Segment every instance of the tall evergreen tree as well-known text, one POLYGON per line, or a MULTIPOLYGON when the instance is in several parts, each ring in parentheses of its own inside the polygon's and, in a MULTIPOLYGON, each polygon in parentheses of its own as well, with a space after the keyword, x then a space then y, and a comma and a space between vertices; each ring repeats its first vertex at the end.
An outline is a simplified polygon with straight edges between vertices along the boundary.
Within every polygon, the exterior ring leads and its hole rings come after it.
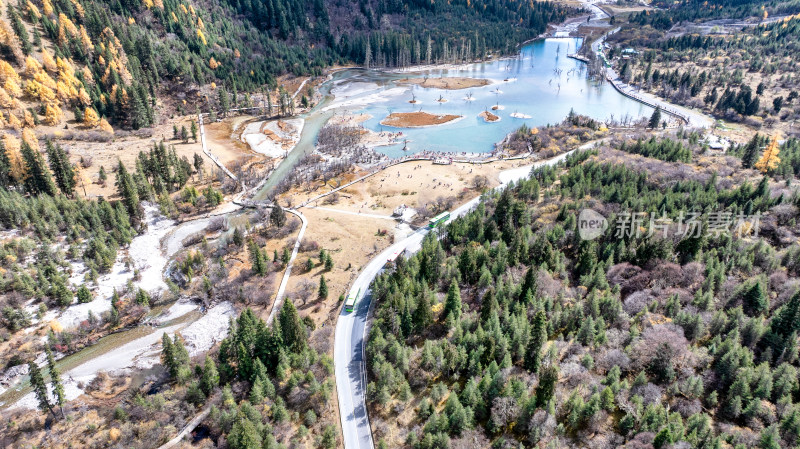
POLYGON ((264 261, 265 256, 264 255, 254 240, 250 239, 249 244, 249 248, 252 271, 260 276, 266 275, 267 271, 267 264, 265 260, 264 261))
POLYGON ((323 299, 328 297, 328 288, 326 280, 324 275, 322 275, 320 279, 319 287, 318 292, 318 297, 323 299))
POLYGON ((118 161, 116 186, 118 195, 121 197, 124 204, 130 217, 140 217, 139 204, 139 197, 136 186, 131 176, 120 159, 118 161))
POLYGON ((60 377, 60 373, 57 368, 52 352, 49 347, 46 347, 46 352, 48 368, 51 379, 51 384, 53 395, 55 399, 55 403, 59 408, 63 419, 65 416, 63 407, 65 403, 65 391, 60 377))
POLYGON ((541 364, 541 355, 542 347, 547 340, 547 322, 545 312, 540 310, 534 318, 531 332, 531 336, 526 351, 524 360, 525 364, 525 368, 534 373, 538 372, 541 364))
POLYGON ((433 322, 433 316, 432 307, 427 293, 423 291, 420 295, 413 316, 413 323, 415 328, 419 331, 423 330, 433 322))
POLYGON ((287 348, 295 352, 298 352, 305 348, 306 342, 306 329, 291 299, 287 298, 281 308, 279 318, 280 328, 282 333, 283 341, 287 348))
POLYGON ((46 143, 46 147, 50 169, 53 173, 56 183, 63 194, 68 196, 72 196, 74 192, 75 182, 75 174, 72 166, 69 162, 68 156, 61 145, 52 142, 49 139, 46 143))
POLYGON ((552 364, 544 367, 539 379, 539 383, 535 391, 536 400, 536 404, 539 408, 547 405, 553 396, 559 373, 558 368, 552 364))
POLYGON ((745 290, 743 297, 743 303, 745 311, 752 316, 760 315, 768 311, 769 307, 769 301, 761 281, 756 281, 745 290))
POLYGON ((662 115, 660 107, 657 107, 651 116, 648 122, 648 128, 655 129, 659 127, 661 123, 661 117, 662 115))
POLYGON ((452 279, 448 290, 444 307, 444 316, 445 320, 451 318, 457 320, 461 317, 462 309, 462 301, 458 284, 455 279, 452 279))
POLYGON ((200 382, 200 387, 206 396, 209 396, 219 384, 220 378, 215 362, 209 355, 206 355, 202 376, 200 382))
POLYGON ((49 399, 47 387, 45 383, 40 369, 34 361, 30 361, 28 364, 29 369, 30 383, 38 402, 38 406, 39 410, 45 413, 50 412, 55 416, 52 406, 49 399))
POLYGON ((745 168, 753 168, 755 163, 758 159, 759 153, 759 144, 761 140, 760 136, 757 132, 748 142, 745 147, 741 158, 742 162, 742 166, 745 168))
POLYGON ((270 222, 273 226, 278 227, 283 227, 286 222, 286 215, 283 209, 280 205, 274 204, 270 214, 270 222))
POLYGON ((24 140, 21 145, 21 153, 27 169, 27 177, 25 180, 25 186, 26 190, 35 195, 41 194, 56 195, 56 189, 50 173, 46 167, 40 153, 32 148, 24 140))

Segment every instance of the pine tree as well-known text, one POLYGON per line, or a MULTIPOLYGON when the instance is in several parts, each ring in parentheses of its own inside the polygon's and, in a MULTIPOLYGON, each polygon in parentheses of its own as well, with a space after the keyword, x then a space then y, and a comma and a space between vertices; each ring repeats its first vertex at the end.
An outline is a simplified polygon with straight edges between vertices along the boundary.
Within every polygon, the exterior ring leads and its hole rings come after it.
POLYGON ((538 372, 541 362, 541 351, 544 344, 547 340, 547 325, 545 312, 541 310, 534 317, 531 335, 525 355, 525 368, 534 373, 538 372))
POLYGON ((92 301, 93 299, 92 295, 88 288, 84 285, 81 285, 76 292, 76 296, 78 303, 87 303, 92 301))
POLYGON ((107 180, 107 174, 104 167, 102 165, 99 170, 98 177, 101 186, 105 187, 107 180))
POLYGON ((124 204, 130 217, 140 217, 139 204, 139 197, 135 183, 122 162, 118 159, 118 165, 116 185, 118 195, 121 197, 124 204))
POLYGON ((536 400, 536 404, 539 408, 547 405, 553 396, 555 390, 555 386, 558 380, 558 368, 554 365, 547 365, 543 370, 540 376, 539 383, 535 391, 536 400))
POLYGON ((745 311, 752 316, 760 315, 768 311, 769 307, 769 301, 761 281, 757 281, 746 289, 742 299, 745 311))
POLYGON ((245 414, 240 411, 236 416, 233 426, 227 437, 227 442, 231 449, 257 449, 262 447, 262 437, 255 425, 249 420, 245 414))
POLYGON ((0 139, 0 187, 8 188, 13 185, 13 178, 11 175, 12 169, 10 160, 3 141, 0 139))
POLYGON ((523 281, 521 292, 521 298, 525 298, 530 291, 531 298, 535 298, 538 293, 538 282, 537 275, 538 269, 531 267, 526 273, 525 277, 523 281))
POLYGON ((651 116, 648 123, 648 128, 655 129, 659 127, 661 123, 661 111, 660 107, 657 107, 651 116))
POLYGON ((175 361, 174 354, 174 350, 173 346, 172 341, 166 333, 162 333, 162 345, 161 362, 162 364, 170 374, 170 377, 174 377, 172 373, 177 371, 175 361))
POLYGON ((745 147, 742 156, 742 168, 752 168, 758 159, 759 149, 759 143, 761 140, 760 136, 757 132, 748 142, 745 147))
POLYGON ((63 419, 65 416, 63 408, 65 401, 65 391, 60 377, 60 373, 57 368, 52 352, 49 347, 46 347, 46 352, 48 368, 51 379, 51 385, 53 394, 55 398, 55 403, 59 408, 63 419))
POLYGON ((265 276, 267 273, 267 264, 265 260, 262 252, 259 248, 257 244, 251 239, 249 242, 249 246, 251 265, 253 272, 261 276, 265 276))
POLYGON ((286 222, 286 215, 284 211, 279 204, 275 204, 272 209, 270 215, 270 223, 274 226, 279 228, 284 226, 286 222))
POLYGON ((25 181, 26 190, 35 195, 42 194, 46 194, 52 196, 56 194, 55 186, 50 173, 45 166, 44 162, 39 152, 31 147, 23 140, 21 144, 21 153, 27 169, 27 177, 25 181))
POLYGON ((206 396, 210 396, 214 389, 219 385, 220 377, 215 363, 209 355, 206 355, 202 376, 200 382, 200 387, 206 396))
POLYGON ((447 320, 452 317, 452 319, 457 320, 461 317, 462 309, 462 301, 458 284, 455 279, 452 279, 446 298, 444 309, 444 318, 447 320))
POLYGON ((291 299, 287 298, 284 302, 279 315, 279 319, 280 329, 282 333, 283 341, 287 348, 295 352, 298 352, 305 348, 306 342, 306 329, 291 299))
POLYGON ((433 321, 433 316, 432 307, 428 295, 423 291, 420 296, 413 314, 413 323, 418 332, 427 328, 433 321))
MULTIPOLYGON (((191 120, 190 130, 191 136, 194 142, 198 142, 198 135, 197 137, 198 129, 197 124, 195 120, 191 120)), ((197 160, 197 156, 196 154, 195 160, 197 160)))
POLYGON ((75 174, 67 156, 61 145, 52 143, 49 139, 46 143, 46 147, 50 168, 55 178, 56 183, 63 194, 68 196, 72 196, 74 192, 75 182, 75 174))
POLYGON ((318 292, 318 297, 322 299, 323 299, 327 298, 328 294, 328 289, 326 280, 324 275, 322 275, 320 279, 319 287, 318 292))
POLYGON ((47 387, 45 383, 40 369, 34 361, 30 361, 28 364, 29 369, 30 383, 38 402, 38 407, 40 411, 47 413, 48 411, 55 416, 55 414, 49 400, 47 387))

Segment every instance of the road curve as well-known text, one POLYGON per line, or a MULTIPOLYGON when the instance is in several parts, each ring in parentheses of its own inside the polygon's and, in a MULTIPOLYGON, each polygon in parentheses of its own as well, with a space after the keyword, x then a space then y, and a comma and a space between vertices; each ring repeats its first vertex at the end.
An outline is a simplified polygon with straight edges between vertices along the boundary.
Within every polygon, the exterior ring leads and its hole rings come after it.
MULTIPOLYGON (((404 239, 395 243, 377 255, 366 264, 352 285, 349 294, 360 291, 361 295, 353 312, 346 312, 342 307, 335 331, 334 354, 335 374, 344 445, 345 449, 374 449, 374 445, 365 401, 366 397, 367 376, 365 350, 368 327, 367 321, 372 295, 370 286, 375 277, 381 272, 390 255, 397 251, 406 251, 412 254, 420 249, 422 240, 428 232, 428 228, 421 228, 404 239)), ((498 189, 505 187, 509 182, 526 178, 534 167, 557 164, 562 161, 575 150, 526 166, 503 171, 499 175, 500 185, 498 189)), ((482 197, 478 196, 452 211, 450 220, 464 215, 475 207, 482 197)), ((592 143, 584 146, 580 149, 591 147, 592 143)))
POLYGON ((272 308, 267 320, 267 324, 271 324, 276 314, 281 308, 285 292, 291 273, 292 268, 296 259, 302 240, 308 224, 308 221, 304 215, 295 209, 284 209, 285 211, 294 215, 301 219, 302 224, 293 248, 290 259, 288 263, 280 284, 275 300, 273 301, 272 308))

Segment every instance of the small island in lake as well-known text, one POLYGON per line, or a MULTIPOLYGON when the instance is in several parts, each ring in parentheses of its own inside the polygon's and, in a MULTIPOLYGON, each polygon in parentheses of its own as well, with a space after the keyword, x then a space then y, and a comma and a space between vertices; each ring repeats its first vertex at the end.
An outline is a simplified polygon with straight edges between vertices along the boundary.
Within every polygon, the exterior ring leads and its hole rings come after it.
POLYGON ((459 115, 449 114, 432 114, 427 112, 418 111, 414 112, 402 113, 398 112, 392 113, 380 122, 382 125, 396 127, 407 128, 411 128, 433 126, 445 124, 463 118, 459 115))
POLYGON ((479 114, 479 117, 483 118, 485 122, 496 122, 500 120, 500 117, 487 111, 484 111, 479 114))
POLYGON ((409 78, 403 79, 398 82, 400 84, 415 84, 425 88, 433 88, 455 90, 485 86, 491 84, 491 81, 487 79, 483 79, 464 77, 455 77, 427 78, 419 77, 417 78, 409 78))

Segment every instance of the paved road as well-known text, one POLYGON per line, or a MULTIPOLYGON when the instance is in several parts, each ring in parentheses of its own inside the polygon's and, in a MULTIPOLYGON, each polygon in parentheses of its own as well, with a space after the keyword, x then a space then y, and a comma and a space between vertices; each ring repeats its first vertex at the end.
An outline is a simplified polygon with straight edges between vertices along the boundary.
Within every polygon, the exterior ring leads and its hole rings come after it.
MULTIPOLYGON (((354 282, 349 293, 361 292, 361 296, 353 312, 346 312, 343 307, 337 322, 335 334, 334 352, 335 374, 345 449, 373 449, 374 445, 365 402, 367 380, 366 373, 365 347, 368 328, 367 319, 373 292, 368 288, 374 279, 382 270, 390 255, 396 251, 406 251, 410 253, 418 251, 428 230, 423 228, 391 246, 372 259, 363 269, 354 282)), ((573 151, 530 165, 500 172, 501 189, 510 182, 527 177, 534 166, 552 165, 564 160, 573 151)), ((467 213, 479 203, 481 197, 476 197, 451 212, 451 220, 467 213)), ((587 148, 594 144, 588 144, 581 148, 587 148)))
POLYGON ((302 224, 293 248, 290 259, 288 263, 280 284, 275 300, 273 301, 272 308, 267 320, 267 324, 271 324, 275 316, 281 308, 289 278, 305 232, 308 224, 306 217, 301 213, 294 209, 284 209, 285 211, 294 215, 301 219, 302 224))

